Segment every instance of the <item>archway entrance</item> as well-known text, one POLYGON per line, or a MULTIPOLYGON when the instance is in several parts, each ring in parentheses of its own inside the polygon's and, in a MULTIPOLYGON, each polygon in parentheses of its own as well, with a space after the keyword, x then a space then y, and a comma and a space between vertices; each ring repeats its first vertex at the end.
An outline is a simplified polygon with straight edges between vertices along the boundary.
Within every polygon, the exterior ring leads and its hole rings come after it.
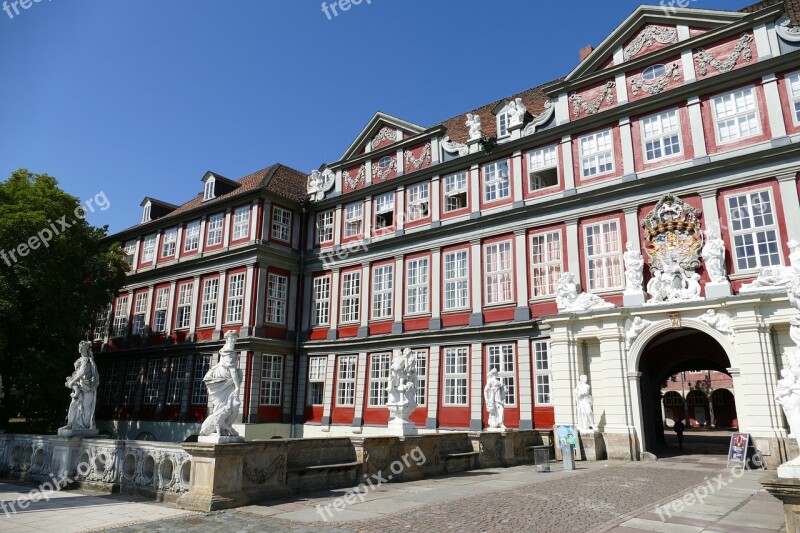
POLYGON ((676 420, 681 419, 687 428, 684 440, 684 450, 689 453, 726 453, 730 430, 738 425, 731 378, 727 370, 731 364, 723 347, 711 336, 701 331, 689 328, 666 330, 650 341, 643 351, 639 361, 644 449, 659 456, 667 455, 677 452, 677 438, 672 428, 676 420))

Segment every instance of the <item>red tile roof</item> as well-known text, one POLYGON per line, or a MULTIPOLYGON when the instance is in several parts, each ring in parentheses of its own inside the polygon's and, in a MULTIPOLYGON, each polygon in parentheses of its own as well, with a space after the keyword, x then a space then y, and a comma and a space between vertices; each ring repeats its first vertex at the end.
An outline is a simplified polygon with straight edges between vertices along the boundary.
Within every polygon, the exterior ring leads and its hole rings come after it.
POLYGON ((750 13, 756 12, 760 10, 774 5, 783 4, 785 8, 786 15, 789 16, 792 21, 792 25, 800 25, 800 0, 765 0, 746 7, 740 10, 741 12, 750 13))

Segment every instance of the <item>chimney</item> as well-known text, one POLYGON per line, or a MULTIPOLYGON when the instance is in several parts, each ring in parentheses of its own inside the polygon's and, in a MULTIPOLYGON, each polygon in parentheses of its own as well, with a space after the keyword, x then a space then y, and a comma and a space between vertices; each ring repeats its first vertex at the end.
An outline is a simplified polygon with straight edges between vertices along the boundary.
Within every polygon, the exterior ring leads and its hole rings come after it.
POLYGON ((582 62, 593 52, 594 48, 592 45, 588 45, 582 48, 581 48, 579 53, 580 55, 580 62, 582 62))

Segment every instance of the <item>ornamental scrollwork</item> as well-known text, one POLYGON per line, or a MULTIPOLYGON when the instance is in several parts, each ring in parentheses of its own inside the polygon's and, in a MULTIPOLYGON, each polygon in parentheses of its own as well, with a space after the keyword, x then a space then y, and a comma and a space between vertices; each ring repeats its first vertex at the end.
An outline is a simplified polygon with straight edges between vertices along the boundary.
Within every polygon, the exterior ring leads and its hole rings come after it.
POLYGON ((790 42, 800 42, 800 27, 796 26, 791 26, 791 19, 786 16, 779 18, 775 24, 776 30, 779 36, 783 39, 790 42))
POLYGON ((544 105, 543 111, 539 114, 523 129, 522 136, 530 135, 536 132, 538 127, 542 126, 548 122, 552 117, 555 111, 555 107, 552 101, 548 100, 544 105))
POLYGON ((366 174, 366 166, 362 165, 359 170, 357 175, 355 177, 351 177, 349 171, 343 171, 342 177, 345 189, 349 189, 354 190, 360 185, 365 184, 366 174))
POLYGON ((627 61, 640 52, 644 48, 653 46, 654 42, 665 44, 674 44, 678 42, 677 29, 655 26, 648 26, 624 49, 623 54, 624 60, 627 61))
POLYGON ((469 147, 465 144, 456 142, 451 140, 449 136, 445 136, 442 140, 442 145, 445 151, 449 153, 458 153, 459 156, 466 156, 469 152, 469 147))
POLYGON ((387 179, 391 173, 397 169, 397 162, 396 158, 392 158, 391 162, 384 168, 377 167, 373 166, 374 175, 379 181, 383 181, 387 179))
POLYGON ((664 90, 669 83, 671 79, 677 82, 680 80, 680 70, 678 64, 674 63, 668 68, 667 68, 663 75, 656 79, 651 81, 645 80, 642 78, 635 78, 630 80, 633 95, 637 96, 640 90, 648 94, 658 94, 664 90))
POLYGON ((587 115, 592 115, 598 112, 604 101, 610 105, 614 103, 614 89, 616 86, 616 81, 608 81, 603 87, 601 91, 592 103, 588 103, 580 96, 575 92, 568 98, 573 107, 573 112, 576 117, 579 117, 582 109, 587 115))
POLYGON ((431 144, 427 143, 424 147, 422 152, 419 158, 415 158, 411 150, 406 150, 404 153, 405 161, 409 169, 412 165, 415 170, 419 170, 426 165, 430 165, 431 161, 431 144))
POLYGON ((371 142, 371 145, 373 149, 377 148, 384 140, 397 141, 397 137, 398 133, 397 130, 392 129, 388 127, 383 127, 371 142))
POLYGON ((699 49, 694 58, 698 65, 700 74, 705 77, 708 72, 708 64, 722 74, 732 71, 741 57, 745 62, 749 62, 752 58, 752 52, 750 44, 754 39, 752 35, 748 33, 743 33, 728 58, 724 60, 717 59, 710 53, 704 49, 699 49))

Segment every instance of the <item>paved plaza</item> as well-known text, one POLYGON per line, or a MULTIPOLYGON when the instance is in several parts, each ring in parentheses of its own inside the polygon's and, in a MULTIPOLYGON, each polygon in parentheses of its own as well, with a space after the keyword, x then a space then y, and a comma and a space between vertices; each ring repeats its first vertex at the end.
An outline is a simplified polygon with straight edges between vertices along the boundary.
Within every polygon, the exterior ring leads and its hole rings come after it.
MULTIPOLYGON (((125 496, 100 496, 72 491, 55 493, 15 514, 8 512, 0 519, 0 531, 27 533, 97 531, 137 532, 214 531, 384 532, 390 522, 393 530, 416 531, 703 531, 772 532, 784 530, 781 504, 763 491, 758 482, 765 472, 753 471, 734 479, 720 455, 686 455, 654 462, 631 463, 608 461, 591 464, 579 463, 577 470, 564 472, 555 462, 551 473, 537 473, 534 466, 482 470, 408 483, 380 485, 339 510, 332 504, 348 490, 327 491, 289 500, 273 501, 229 511, 208 514, 180 511, 171 506, 125 496), (692 494, 703 496, 703 503, 698 503, 692 494)), ((7 503, 30 491, 32 486, 0 485, 0 499, 7 503)))

